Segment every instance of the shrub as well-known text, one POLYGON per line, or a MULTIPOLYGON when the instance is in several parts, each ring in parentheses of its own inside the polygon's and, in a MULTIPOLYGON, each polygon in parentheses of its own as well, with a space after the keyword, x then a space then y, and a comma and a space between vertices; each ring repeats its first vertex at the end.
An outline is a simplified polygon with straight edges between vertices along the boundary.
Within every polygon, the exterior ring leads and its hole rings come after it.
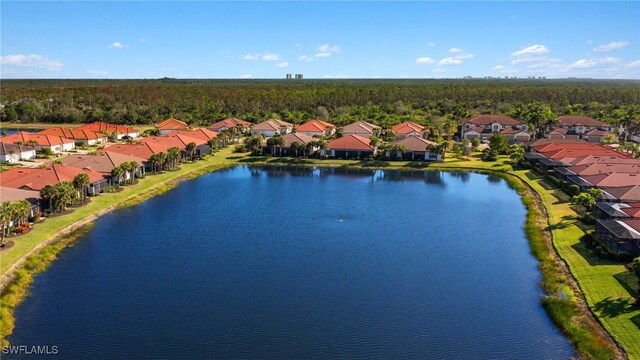
POLYGON ((578 185, 574 184, 573 184, 568 187, 568 189, 569 195, 574 196, 578 195, 580 192, 580 188, 578 185))

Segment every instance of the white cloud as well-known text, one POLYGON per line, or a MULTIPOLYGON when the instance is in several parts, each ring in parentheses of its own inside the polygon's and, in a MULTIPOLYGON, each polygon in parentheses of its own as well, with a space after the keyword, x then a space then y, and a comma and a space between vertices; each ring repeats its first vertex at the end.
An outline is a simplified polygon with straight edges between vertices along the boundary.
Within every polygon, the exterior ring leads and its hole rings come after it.
POLYGON ((506 68, 504 65, 498 65, 493 68, 491 69, 497 71, 499 70, 502 70, 506 68))
POLYGON ((95 70, 89 70, 85 71, 87 74, 96 75, 107 75, 108 73, 107 71, 95 70))
POLYGON ((280 60, 280 59, 279 55, 270 53, 266 53, 262 55, 261 58, 264 61, 276 61, 280 60))
POLYGON ((514 14, 510 16, 510 20, 516 20, 517 18, 518 17, 514 14))
POLYGON ((147 42, 147 39, 146 38, 142 38, 138 40, 141 42, 147 42))
POLYGON ((294 47, 299 47, 303 44, 299 43, 296 43, 295 42, 294 47))
POLYGON ((319 53, 340 53, 341 51, 340 47, 336 45, 330 46, 332 45, 326 44, 324 44, 319 47, 315 50, 319 53))
POLYGON ((593 40, 590 39, 586 41, 586 44, 589 45, 593 43, 593 40))
POLYGON ((129 46, 116 41, 110 45, 109 44, 109 48, 113 48, 118 49, 128 48, 129 46))
POLYGON ((597 47, 592 50, 594 52, 607 52, 615 50, 626 47, 630 44, 628 41, 616 41, 608 44, 602 45, 597 47))
POLYGON ((433 42, 430 42, 426 44, 428 45, 426 46, 430 47, 434 47, 437 45, 433 42))
POLYGON ((239 77, 242 79, 251 79, 252 77, 252 75, 250 74, 244 74, 239 77))
POLYGON ((462 64, 463 63, 462 60, 456 59, 452 57, 448 57, 443 59, 438 62, 438 66, 458 65, 462 64))
POLYGON ((314 58, 309 56, 303 55, 302 55, 298 57, 298 60, 301 61, 312 61, 313 59, 314 58))
POLYGON ((266 53, 262 54, 248 54, 243 56, 242 59, 244 60, 255 61, 259 60, 266 61, 279 61, 280 59, 279 55, 270 53, 266 53))
POLYGON ((528 47, 527 47, 512 53, 511 56, 523 56, 540 55, 549 53, 549 50, 543 45, 533 45, 528 47))
POLYGON ((640 60, 635 60, 637 61, 634 61, 626 65, 627 68, 640 68, 640 60))
POLYGON ((276 64, 275 67, 280 68, 285 68, 289 66, 289 63, 287 62, 283 62, 276 64))
POLYGON ((459 53, 463 51, 462 49, 453 47, 454 48, 450 48, 449 51, 449 52, 454 53, 459 53))
POLYGON ((321 58, 330 57, 331 55, 331 53, 327 52, 321 52, 314 55, 315 58, 321 58))
POLYGON ((437 68, 436 68, 432 70, 433 72, 437 73, 441 73, 446 71, 445 69, 437 68))
POLYGON ((416 59, 415 63, 418 64, 432 64, 436 62, 436 60, 435 60, 430 57, 420 57, 416 59))
POLYGON ((606 58, 588 59, 581 59, 572 64, 567 68, 572 69, 585 69, 590 68, 601 65, 612 64, 620 63, 620 59, 613 57, 604 57, 606 58))
POLYGON ((0 64, 4 65, 24 67, 39 68, 50 70, 61 70, 64 66, 63 62, 56 60, 52 60, 43 55, 33 54, 28 55, 20 54, 16 54, 12 55, 0 56, 0 64))
POLYGON ((475 55, 471 54, 459 54, 454 56, 454 59, 461 60, 467 59, 471 59, 475 57, 475 55))

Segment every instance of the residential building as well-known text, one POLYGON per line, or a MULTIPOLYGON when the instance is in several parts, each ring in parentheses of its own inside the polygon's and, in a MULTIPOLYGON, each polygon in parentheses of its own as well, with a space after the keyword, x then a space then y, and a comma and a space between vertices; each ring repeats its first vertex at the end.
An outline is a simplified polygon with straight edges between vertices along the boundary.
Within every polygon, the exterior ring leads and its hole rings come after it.
MULTIPOLYGON (((8 187, 0 186, 0 198, 2 202, 7 201, 12 201, 25 200, 31 204, 31 207, 29 212, 28 217, 33 217, 35 213, 41 210, 40 197, 40 193, 37 191, 12 188, 8 187)), ((8 225, 12 226, 13 222, 8 225)))
POLYGON ((405 121, 405 122, 392 126, 392 130, 395 135, 396 140, 404 139, 408 137, 423 136, 428 135, 428 131, 425 127, 410 121, 405 121))
POLYGON ((282 135, 286 134, 291 133, 293 129, 293 125, 287 122, 277 119, 270 119, 252 126, 250 131, 252 135, 261 135, 265 137, 271 137, 277 134, 281 134, 282 135))
POLYGON ((557 118, 557 124, 556 129, 551 130, 547 136, 551 136, 552 132, 554 136, 559 138, 563 136, 562 138, 573 137, 583 138, 590 130, 600 130, 608 132, 612 132, 613 128, 612 126, 603 122, 584 116, 561 116, 557 118), (558 129, 565 129, 559 132, 558 129))
POLYGON ((119 140, 125 138, 135 138, 141 136, 138 130, 133 128, 121 125, 111 124, 103 122, 93 122, 79 127, 75 130, 86 130, 104 134, 108 136, 111 139, 115 140, 119 140))
POLYGON ((0 141, 8 143, 27 145, 33 144, 33 146, 37 151, 41 151, 44 149, 50 149, 53 154, 58 154, 64 151, 74 150, 75 146, 75 142, 72 140, 46 134, 23 132, 22 131, 0 138, 0 141))
POLYGON ((75 176, 81 173, 86 173, 90 179, 89 194, 96 195, 109 185, 109 177, 103 173, 61 165, 51 165, 44 168, 13 168, 2 173, 0 180, 0 186, 9 188, 39 191, 43 189, 46 185, 54 185, 60 182, 67 181, 72 182, 75 176))
POLYGON ((632 256, 633 257, 640 256, 640 218, 632 218, 630 219, 597 220, 594 236, 599 242, 607 247, 609 251, 615 254, 632 256))
POLYGON ((214 123, 207 128, 212 131, 219 132, 232 128, 235 128, 239 130, 243 133, 247 133, 249 131, 251 124, 250 122, 244 120, 233 118, 228 118, 221 121, 214 123))
POLYGON ((174 118, 170 118, 155 124, 155 126, 159 131, 161 135, 163 135, 175 130, 185 130, 189 128, 189 125, 185 122, 174 118))
POLYGON ((496 133, 502 133, 511 142, 525 142, 530 140, 530 136, 528 132, 528 126, 508 116, 502 115, 495 115, 487 114, 485 115, 480 115, 464 121, 463 130, 463 137, 471 140, 475 138, 488 140, 496 133))
POLYGON ((34 147, 19 145, 14 144, 5 142, 0 142, 0 162, 15 163, 21 160, 26 159, 32 159, 36 157, 36 150, 34 147))
POLYGON ((370 138, 373 136, 379 137, 382 129, 378 126, 365 121, 357 121, 357 122, 347 125, 344 127, 342 132, 344 137, 351 135, 355 135, 366 138, 370 138))
POLYGON ((403 151, 394 151, 388 150, 384 153, 386 157, 392 160, 417 160, 438 161, 442 161, 442 154, 439 153, 433 150, 439 144, 425 139, 420 136, 409 136, 388 144, 392 146, 394 145, 403 146, 407 149, 403 151))
POLYGON ((61 127, 55 127, 53 128, 48 128, 37 133, 40 134, 45 134, 55 136, 72 140, 78 145, 95 145, 107 142, 108 138, 105 134, 88 130, 67 128, 61 127))
MULTIPOLYGON (((145 173, 145 163, 148 159, 139 158, 115 152, 105 151, 94 155, 76 154, 72 154, 61 159, 62 165, 80 169, 93 171, 105 174, 106 176, 110 176, 112 170, 126 162, 136 162, 139 167, 137 172, 140 176, 145 173)), ((126 174, 126 179, 129 179, 130 174, 126 174)))
POLYGON ((332 136, 336 131, 336 126, 330 123, 317 119, 313 119, 295 128, 296 133, 305 135, 309 137, 320 136, 332 136))
POLYGON ((330 141, 322 152, 322 155, 330 157, 352 159, 350 158, 358 159, 367 158, 375 155, 375 149, 370 144, 370 139, 359 135, 349 135, 330 141))
POLYGON ((309 155, 320 149, 317 148, 309 149, 291 149, 293 143, 298 143, 301 147, 315 140, 313 138, 307 135, 299 133, 288 133, 283 136, 284 143, 282 146, 272 147, 263 146, 263 153, 267 155, 278 156, 297 156, 305 154, 309 155))

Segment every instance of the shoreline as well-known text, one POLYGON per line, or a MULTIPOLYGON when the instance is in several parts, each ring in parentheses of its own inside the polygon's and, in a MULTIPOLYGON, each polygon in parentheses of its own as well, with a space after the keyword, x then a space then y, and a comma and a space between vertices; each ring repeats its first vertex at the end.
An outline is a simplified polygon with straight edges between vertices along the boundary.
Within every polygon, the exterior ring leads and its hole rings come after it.
MULTIPOLYGON (((134 205, 154 196, 159 195, 173 188, 184 181, 219 170, 240 165, 270 166, 337 167, 380 170, 421 171, 466 171, 496 175, 504 179, 518 194, 527 211, 525 223, 525 235, 529 244, 531 253, 538 261, 541 278, 540 284, 546 295, 541 301, 547 315, 556 326, 567 338, 578 355, 588 354, 594 349, 584 348, 586 341, 577 339, 563 320, 561 314, 555 313, 544 304, 547 299, 567 301, 577 308, 580 314, 587 317, 582 319, 576 319, 572 316, 570 325, 580 325, 586 321, 591 334, 601 341, 590 342, 590 346, 609 348, 612 354, 606 358, 627 359, 625 351, 612 335, 608 332, 604 325, 588 304, 582 288, 570 270, 570 266, 559 253, 555 243, 549 210, 540 193, 508 165, 503 164, 497 168, 475 167, 452 163, 431 163, 427 166, 415 167, 406 166, 407 162, 387 163, 385 167, 365 164, 358 161, 327 161, 312 159, 293 160, 283 163, 263 161, 259 158, 249 157, 242 153, 238 156, 230 156, 217 163, 213 163, 187 172, 165 182, 161 182, 151 187, 85 216, 82 220, 69 225, 55 235, 44 240, 21 257, 0 275, 0 288, 4 298, 4 293, 13 283, 16 273, 24 268, 25 261, 43 251, 47 247, 61 242, 99 217, 118 208, 134 205), (545 250, 542 254, 538 252, 529 231, 539 231, 545 250), (569 300, 557 295, 567 286, 572 294, 566 294, 569 300), (527 196, 533 198, 533 208, 527 201, 527 196), (549 258, 553 264, 550 269, 547 262, 549 258), (540 226, 541 220, 546 226, 540 226), (527 226, 533 226, 528 231, 527 226)), ((264 157, 265 161, 279 158, 264 157)), ((60 251, 67 246, 61 246, 60 251)), ((4 335, 1 340, 6 341, 4 335)))

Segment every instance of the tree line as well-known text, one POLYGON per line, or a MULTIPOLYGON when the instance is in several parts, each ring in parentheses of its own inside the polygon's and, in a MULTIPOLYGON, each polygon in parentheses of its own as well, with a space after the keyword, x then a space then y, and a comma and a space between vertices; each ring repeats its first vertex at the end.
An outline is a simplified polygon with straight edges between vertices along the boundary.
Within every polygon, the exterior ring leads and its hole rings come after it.
POLYGON ((194 126, 205 126, 228 117, 241 118, 255 123, 270 118, 276 118, 296 124, 315 118, 327 119, 340 126, 359 120, 366 120, 384 126, 390 126, 408 120, 424 125, 446 127, 445 122, 469 114, 509 114, 530 104, 544 104, 555 115, 584 115, 615 124, 628 114, 635 116, 640 113, 640 81, 556 80, 309 80, 298 81, 262 80, 159 80, 3 80, 0 90, 2 94, 0 120, 4 122, 85 123, 96 121, 135 125, 152 124, 170 117, 179 118, 194 126))

